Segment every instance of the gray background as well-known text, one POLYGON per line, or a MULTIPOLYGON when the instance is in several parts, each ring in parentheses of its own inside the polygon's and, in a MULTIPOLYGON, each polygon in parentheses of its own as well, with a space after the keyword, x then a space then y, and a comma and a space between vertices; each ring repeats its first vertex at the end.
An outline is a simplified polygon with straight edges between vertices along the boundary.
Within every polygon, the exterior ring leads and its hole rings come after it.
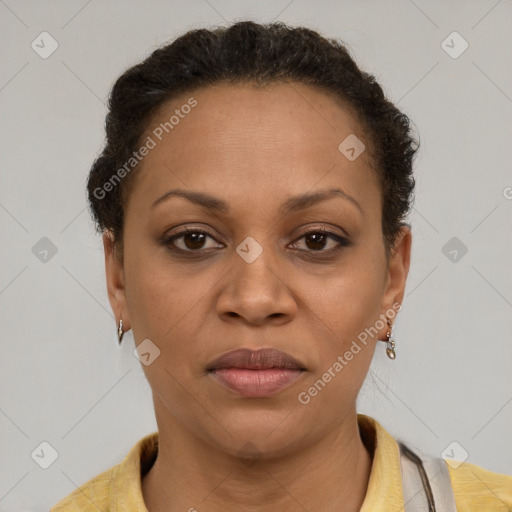
MULTIPOLYGON (((89 166, 102 145, 106 95, 117 76, 161 44, 189 29, 247 19, 302 24, 347 42, 359 64, 377 76, 390 98, 414 120, 423 142, 416 166, 417 188, 415 208, 411 217, 414 235, 412 264, 404 305, 396 324, 397 360, 388 360, 381 342, 358 402, 358 411, 374 416, 391 433, 434 455, 453 453, 495 472, 512 474, 512 379, 510 365, 512 358, 512 262, 511 83, 512 1, 313 1, 293 0, 251 1, 214 0, 126 2, 116 1, 0 1, 1 39, 0 111, 2 144, 0 210, 3 255, 0 273, 1 342, 0 451, 0 511, 43 511, 87 480, 120 461, 139 438, 156 429, 149 387, 133 354, 134 341, 129 333, 120 352, 117 347, 114 319, 106 295, 102 246, 85 209, 85 181, 89 166), (54 447, 59 456, 48 469, 42 469, 30 455, 44 440, 54 447), (46 30, 60 45, 53 54, 44 60, 30 46, 46 30), (470 46, 457 59, 449 55, 440 44, 456 30, 470 46), (45 236, 58 250, 44 256, 45 236)), ((461 40, 447 39, 453 52, 462 49, 461 40)))

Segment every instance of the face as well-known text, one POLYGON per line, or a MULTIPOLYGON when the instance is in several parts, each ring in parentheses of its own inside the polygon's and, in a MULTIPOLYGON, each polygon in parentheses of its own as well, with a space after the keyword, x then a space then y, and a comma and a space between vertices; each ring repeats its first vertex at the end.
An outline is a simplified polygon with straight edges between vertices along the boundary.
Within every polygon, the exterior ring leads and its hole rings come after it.
POLYGON ((219 85, 197 90, 166 103, 150 121, 144 141, 149 135, 156 144, 138 166, 125 211, 123 264, 115 258, 109 236, 104 237, 109 297, 117 318, 122 317, 124 328, 131 328, 137 345, 148 338, 161 354, 150 364, 143 367, 153 393, 159 429, 172 426, 226 453, 243 453, 249 440, 266 457, 304 448, 335 431, 345 417, 354 412, 357 395, 367 373, 378 338, 384 340, 387 327, 381 316, 402 300, 409 263, 410 233, 404 229, 387 261, 381 225, 382 197, 368 149, 350 160, 337 148, 351 133, 365 141, 362 128, 348 112, 330 96, 307 85, 275 84, 257 89, 249 85, 219 85), (233 390, 207 370, 215 358, 239 348, 257 349, 274 348, 298 360, 304 371, 273 377, 286 383, 262 396, 233 390), (180 114, 168 134, 160 128, 178 109, 180 114), (182 108, 191 99, 198 101, 192 109, 182 108))

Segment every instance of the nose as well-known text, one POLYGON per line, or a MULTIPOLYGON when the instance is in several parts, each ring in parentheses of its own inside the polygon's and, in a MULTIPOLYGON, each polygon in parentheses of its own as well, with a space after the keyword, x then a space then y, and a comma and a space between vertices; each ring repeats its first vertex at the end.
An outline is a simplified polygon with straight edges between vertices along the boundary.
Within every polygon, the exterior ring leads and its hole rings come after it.
POLYGON ((233 256, 233 262, 230 273, 225 277, 224 284, 217 301, 217 311, 224 321, 243 321, 248 324, 255 325, 262 325, 269 322, 276 326, 289 322, 297 313, 297 305, 291 286, 291 279, 277 259, 272 256, 270 249, 266 249, 253 260, 243 258, 237 252, 233 256))

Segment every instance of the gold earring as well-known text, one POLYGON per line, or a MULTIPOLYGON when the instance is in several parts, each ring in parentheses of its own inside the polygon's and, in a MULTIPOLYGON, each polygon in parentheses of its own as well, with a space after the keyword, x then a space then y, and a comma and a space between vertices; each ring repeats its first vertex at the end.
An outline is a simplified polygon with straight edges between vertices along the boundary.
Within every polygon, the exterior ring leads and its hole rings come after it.
POLYGON ((120 346, 124 333, 122 325, 122 319, 120 319, 119 325, 117 333, 118 335, 119 344, 120 346))
POLYGON ((391 340, 392 332, 392 326, 391 321, 387 317, 387 322, 389 329, 386 334, 386 343, 387 341, 386 353, 389 358, 393 360, 396 358, 395 347, 395 342, 392 338, 391 340))

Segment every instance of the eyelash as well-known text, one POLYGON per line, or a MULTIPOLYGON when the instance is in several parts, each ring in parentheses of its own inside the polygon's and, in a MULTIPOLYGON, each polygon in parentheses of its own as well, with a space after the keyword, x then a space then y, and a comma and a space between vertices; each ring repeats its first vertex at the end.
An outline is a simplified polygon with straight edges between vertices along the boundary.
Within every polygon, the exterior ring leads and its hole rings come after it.
MULTIPOLYGON (((322 257, 330 256, 342 249, 351 245, 351 242, 345 237, 336 234, 324 228, 316 228, 302 234, 302 235, 293 242, 294 244, 311 234, 321 234, 337 242, 337 246, 328 250, 309 250, 299 249, 299 251, 311 254, 317 255, 321 258, 322 257)), ((186 250, 174 246, 173 242, 191 233, 202 234, 206 235, 214 240, 216 239, 208 232, 202 229, 189 228, 177 233, 163 238, 161 244, 167 247, 172 251, 191 257, 198 257, 192 255, 202 255, 199 253, 205 249, 189 250, 191 249, 186 250)), ((206 249, 207 252, 212 249, 206 249)))

